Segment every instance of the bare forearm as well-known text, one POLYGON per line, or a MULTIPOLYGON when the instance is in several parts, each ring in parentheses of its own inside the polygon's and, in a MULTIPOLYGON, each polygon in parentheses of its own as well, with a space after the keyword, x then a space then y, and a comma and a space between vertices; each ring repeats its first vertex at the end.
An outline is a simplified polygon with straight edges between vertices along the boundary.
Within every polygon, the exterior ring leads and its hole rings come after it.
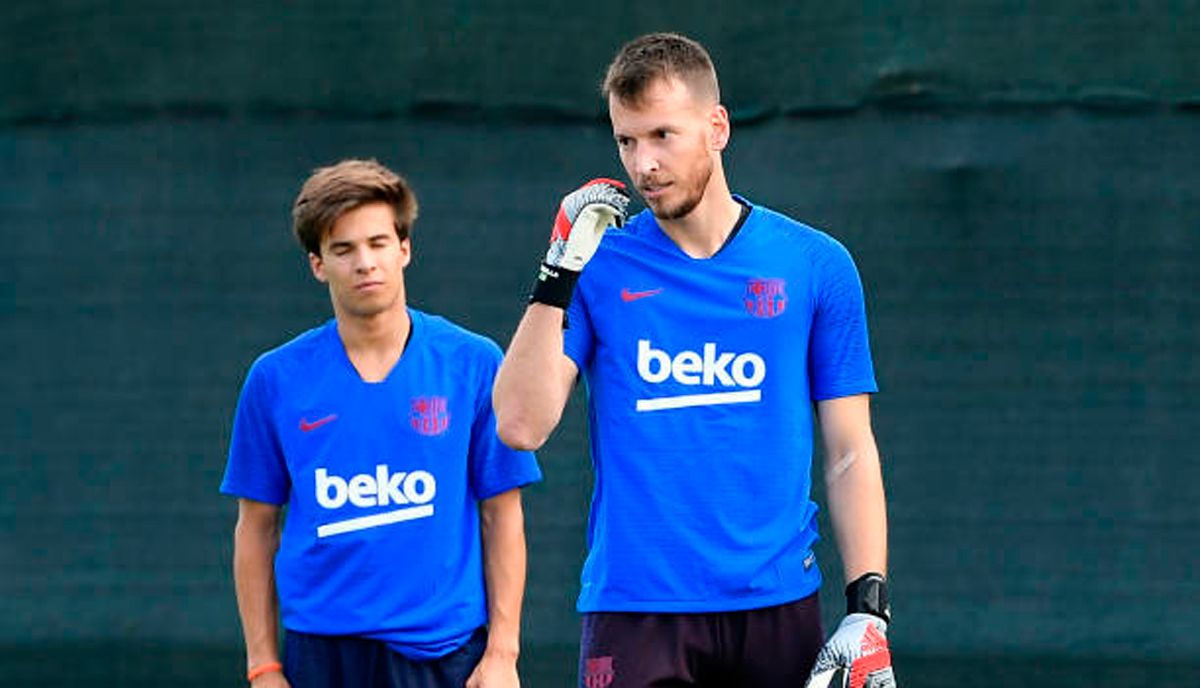
POLYGON ((831 461, 826 471, 827 497, 835 536, 843 563, 846 583, 868 572, 876 572, 886 575, 887 557, 887 524, 885 499, 878 452, 873 441, 849 449, 831 461))
POLYGON ((237 601, 245 639, 248 668, 279 660, 277 629, 278 604, 273 573, 273 558, 278 545, 277 531, 247 524, 240 520, 235 535, 234 572, 237 601))
POLYGON ((529 306, 519 325, 496 377, 493 392, 498 434, 505 443, 517 449, 533 450, 539 448, 559 422, 573 381, 573 370, 563 354, 563 309, 536 303, 529 306))
POLYGON ((834 533, 843 562, 846 581, 850 582, 867 572, 886 574, 887 558, 887 528, 886 507, 879 452, 870 423, 870 397, 864 394, 819 402, 818 407, 825 452, 824 470, 827 498, 834 533))
POLYGON ((489 635, 487 652, 515 660, 519 653, 520 619, 526 575, 526 545, 524 533, 523 516, 519 490, 513 490, 487 500, 481 510, 483 547, 489 618, 489 635))

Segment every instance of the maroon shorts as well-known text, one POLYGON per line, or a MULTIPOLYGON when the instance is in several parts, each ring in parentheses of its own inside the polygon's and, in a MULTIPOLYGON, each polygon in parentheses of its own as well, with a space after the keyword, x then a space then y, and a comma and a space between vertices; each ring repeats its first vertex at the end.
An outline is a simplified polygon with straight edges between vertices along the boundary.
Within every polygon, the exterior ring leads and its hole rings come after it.
POLYGON ((578 685, 582 688, 798 688, 805 683, 824 640, 817 593, 806 598, 783 605, 742 611, 705 613, 646 613, 608 612, 588 613, 583 616, 578 685))

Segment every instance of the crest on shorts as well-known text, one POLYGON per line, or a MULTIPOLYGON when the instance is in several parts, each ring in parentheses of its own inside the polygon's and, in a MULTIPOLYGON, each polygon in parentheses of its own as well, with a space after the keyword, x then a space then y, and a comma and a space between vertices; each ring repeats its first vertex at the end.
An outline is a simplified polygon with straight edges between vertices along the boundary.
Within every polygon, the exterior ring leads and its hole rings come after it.
POLYGON ((787 306, 786 280, 779 278, 750 278, 747 283, 744 295, 744 304, 748 313, 759 318, 773 318, 782 314, 787 306))
POLYGON ((410 400, 410 423, 413 429, 421 435, 432 436, 440 435, 446 431, 450 422, 450 416, 447 398, 440 396, 428 396, 426 397, 416 397, 410 400))
POLYGON ((585 688, 607 688, 613 683, 615 676, 612 656, 586 658, 583 681, 585 688))

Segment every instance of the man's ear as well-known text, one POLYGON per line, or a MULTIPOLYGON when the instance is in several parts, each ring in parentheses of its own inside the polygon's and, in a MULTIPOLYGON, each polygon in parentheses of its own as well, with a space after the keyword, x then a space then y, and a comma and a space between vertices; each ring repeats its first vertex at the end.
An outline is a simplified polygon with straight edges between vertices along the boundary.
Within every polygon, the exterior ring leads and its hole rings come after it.
POLYGON ((729 141, 731 130, 731 125, 727 109, 722 105, 716 104, 713 108, 709 116, 710 134, 710 145, 713 150, 720 151, 724 150, 729 141))
POLYGON ((410 264, 412 260, 412 248, 411 237, 407 237, 400 241, 400 250, 403 256, 402 261, 403 259, 402 267, 407 268, 410 264))
POLYGON ((320 255, 309 252, 308 256, 310 267, 313 275, 319 282, 326 283, 327 281, 324 271, 323 261, 320 255))

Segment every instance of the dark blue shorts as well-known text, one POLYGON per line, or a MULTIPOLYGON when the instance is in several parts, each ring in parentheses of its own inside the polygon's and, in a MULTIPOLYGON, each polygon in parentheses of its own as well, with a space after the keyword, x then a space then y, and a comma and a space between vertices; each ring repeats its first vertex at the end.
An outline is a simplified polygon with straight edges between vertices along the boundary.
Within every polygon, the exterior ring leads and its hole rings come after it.
POLYGON ((712 613, 588 613, 583 616, 579 672, 580 688, 798 688, 804 685, 824 640, 818 595, 814 594, 797 602, 752 610, 712 613))
POLYGON ((487 638, 486 630, 480 627, 463 646, 440 658, 423 662, 412 660, 393 650, 384 642, 360 637, 316 635, 287 631, 284 644, 284 674, 293 688, 462 688, 484 652, 487 638))

